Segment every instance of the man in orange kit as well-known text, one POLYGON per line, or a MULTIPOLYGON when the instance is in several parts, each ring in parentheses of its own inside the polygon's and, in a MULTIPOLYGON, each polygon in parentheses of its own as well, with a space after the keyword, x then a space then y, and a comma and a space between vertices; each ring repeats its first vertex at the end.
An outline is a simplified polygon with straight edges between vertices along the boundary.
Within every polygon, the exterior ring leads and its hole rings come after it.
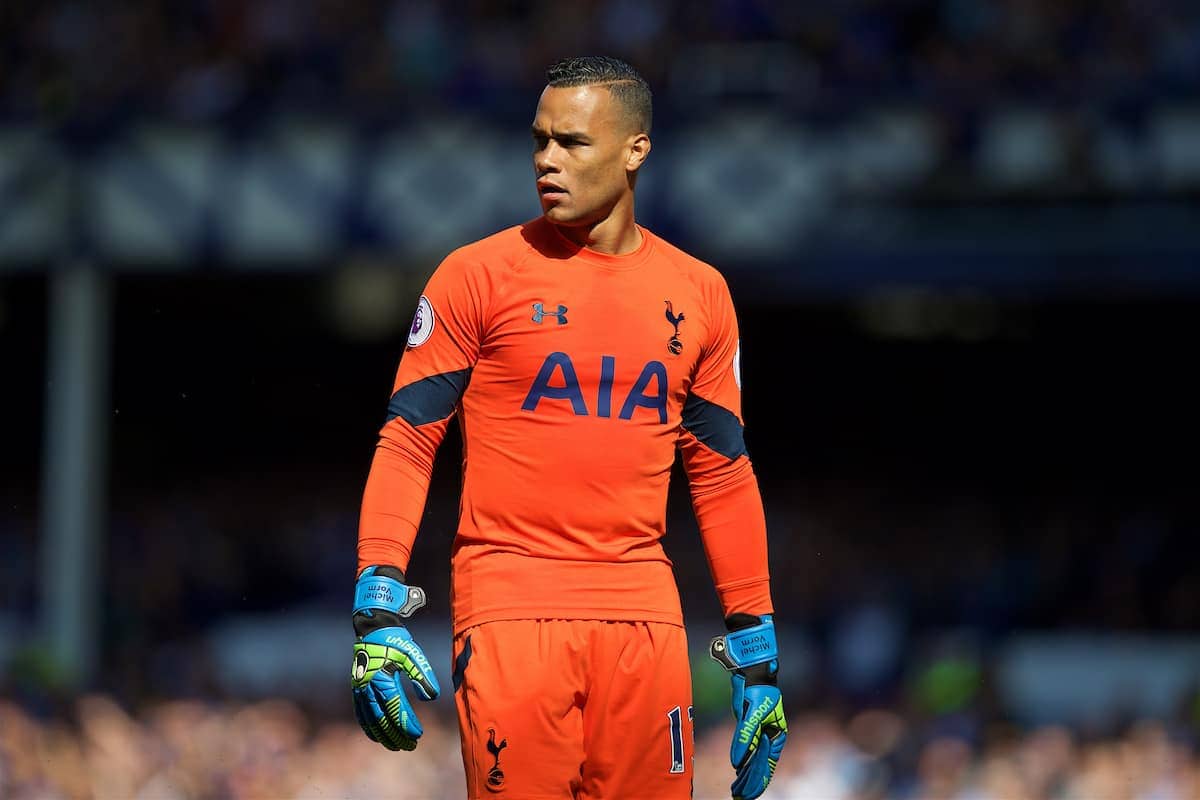
POLYGON ((423 591, 404 579, 439 446, 452 416, 459 414, 464 446, 460 516, 452 553, 453 682, 469 798, 660 800, 692 797, 693 741, 688 653, 675 577, 662 547, 669 476, 677 451, 681 452, 699 528, 728 631, 712 640, 709 653, 731 673, 735 727, 731 753, 734 798, 756 798, 767 788, 786 738, 768 574, 766 528, 757 481, 742 440, 738 324, 727 284, 714 268, 684 253, 634 222, 636 175, 650 153, 651 92, 631 66, 606 56, 564 60, 550 67, 532 126, 533 163, 544 216, 463 247, 444 258, 420 297, 364 492, 359 531, 352 686, 356 715, 367 735, 390 749, 414 749, 422 731, 402 684, 427 701, 441 692, 434 670, 402 623, 426 603, 423 591))

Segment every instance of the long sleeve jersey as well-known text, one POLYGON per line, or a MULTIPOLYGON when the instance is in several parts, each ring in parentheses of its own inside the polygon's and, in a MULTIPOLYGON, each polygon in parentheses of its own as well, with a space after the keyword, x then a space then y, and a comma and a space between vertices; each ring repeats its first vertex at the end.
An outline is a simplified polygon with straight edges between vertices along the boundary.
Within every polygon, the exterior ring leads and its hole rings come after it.
POLYGON ((452 611, 456 633, 481 622, 520 618, 640 620, 683 624, 671 563, 662 549, 669 478, 678 451, 682 458, 709 567, 724 612, 770 613, 765 520, 757 481, 743 442, 738 327, 730 292, 720 273, 639 226, 643 241, 635 252, 616 257, 572 244, 542 217, 457 249, 439 264, 420 297, 364 491, 358 539, 358 565, 391 564, 406 570, 426 500, 434 459, 452 416, 459 415, 463 442, 463 471, 459 518, 451 558, 452 611))

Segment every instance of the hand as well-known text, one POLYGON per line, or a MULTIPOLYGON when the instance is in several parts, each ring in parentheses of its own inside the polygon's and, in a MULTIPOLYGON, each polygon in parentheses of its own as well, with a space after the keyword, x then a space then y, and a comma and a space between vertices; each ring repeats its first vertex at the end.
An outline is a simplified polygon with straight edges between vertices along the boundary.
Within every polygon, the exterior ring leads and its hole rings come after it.
POLYGON ((403 688, 402 682, 407 678, 420 700, 432 700, 441 693, 436 676, 428 660, 401 621, 410 617, 425 604, 425 594, 420 588, 405 585, 403 572, 393 567, 372 567, 363 570, 356 583, 353 623, 356 635, 351 681, 356 718, 367 736, 391 750, 411 750, 415 748, 423 729, 403 688))
POLYGON ((787 725, 780 692, 777 686, 778 658, 772 615, 756 616, 745 614, 735 614, 725 621, 731 633, 713 638, 710 644, 710 656, 732 673, 732 709, 736 724, 730 754, 731 763, 737 773, 730 790, 734 800, 751 800, 758 797, 765 791, 773 776, 787 737, 787 725))

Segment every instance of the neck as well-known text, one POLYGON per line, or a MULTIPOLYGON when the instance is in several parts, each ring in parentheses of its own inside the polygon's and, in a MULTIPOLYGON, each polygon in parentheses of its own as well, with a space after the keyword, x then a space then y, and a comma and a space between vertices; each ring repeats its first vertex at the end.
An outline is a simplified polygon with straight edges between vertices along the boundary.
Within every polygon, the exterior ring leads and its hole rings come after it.
POLYGON ((617 203, 607 216, 592 224, 579 226, 558 226, 559 230, 565 238, 580 246, 609 255, 623 255, 634 252, 641 245, 642 235, 635 224, 632 196, 628 196, 617 203))

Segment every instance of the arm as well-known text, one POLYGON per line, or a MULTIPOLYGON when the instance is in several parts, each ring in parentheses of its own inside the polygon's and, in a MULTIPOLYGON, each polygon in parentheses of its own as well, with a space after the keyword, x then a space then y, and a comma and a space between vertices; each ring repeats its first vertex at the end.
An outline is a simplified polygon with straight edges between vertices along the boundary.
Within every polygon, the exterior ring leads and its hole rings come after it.
POLYGON ((438 267, 422 294, 399 368, 363 494, 358 536, 358 572, 371 565, 387 565, 406 570, 427 497, 435 456, 466 387, 478 355, 483 333, 482 273, 479 267, 453 254, 438 267))
POLYGON ((692 394, 685 407, 684 418, 685 431, 680 447, 705 554, 724 616, 727 620, 736 614, 768 615, 773 609, 770 591, 765 517, 756 476, 741 441, 741 425, 732 413, 692 394), (712 430, 721 427, 726 430, 729 444, 735 441, 740 452, 732 457, 735 449, 716 450, 724 444, 701 438, 705 429, 712 430), (689 416, 687 406, 696 406, 689 416))
POLYGON ((731 673, 732 707, 736 725, 729 758, 737 774, 731 786, 732 797, 747 800, 758 797, 768 786, 787 737, 787 726, 777 682, 778 663, 768 565, 765 515, 756 477, 744 444, 740 392, 740 346, 736 316, 727 288, 722 281, 710 302, 713 320, 709 339, 683 410, 682 431, 679 444, 708 564, 723 612, 728 634, 712 639, 710 655, 731 673))
POLYGON ((423 731, 403 687, 405 680, 421 700, 433 700, 441 692, 431 665, 403 624, 426 603, 423 590, 406 582, 405 575, 426 500, 435 456, 468 382, 482 339, 478 278, 471 265, 452 255, 435 271, 419 301, 364 490, 358 537, 358 565, 352 621, 356 637, 351 679, 355 715, 367 736, 393 751, 414 749, 423 731))
POLYGON ((756 615, 772 613, 767 553, 766 523, 757 479, 744 443, 741 402, 739 330, 732 300, 723 280, 711 287, 708 301, 711 317, 707 340, 683 410, 679 445, 708 564, 725 618, 741 613, 756 615))

